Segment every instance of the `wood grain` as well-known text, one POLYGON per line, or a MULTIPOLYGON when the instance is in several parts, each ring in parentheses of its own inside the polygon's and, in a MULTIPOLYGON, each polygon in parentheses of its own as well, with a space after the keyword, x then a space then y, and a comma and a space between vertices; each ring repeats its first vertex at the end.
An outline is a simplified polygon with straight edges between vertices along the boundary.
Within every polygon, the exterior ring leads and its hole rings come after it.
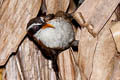
POLYGON ((98 36, 98 41, 95 51, 93 59, 93 62, 92 69, 93 67, 92 72, 90 78, 90 80, 110 80, 111 77, 113 72, 114 66, 113 68, 114 64, 114 60, 116 52, 117 52, 113 37, 112 36, 111 32, 109 28, 111 27, 111 23, 112 17, 111 18, 107 23, 98 36))
MULTIPOLYGON (((100 9, 102 7, 99 5, 107 4, 105 3, 110 1, 111 0, 104 1, 106 0, 95 0, 94 3, 93 3, 89 1, 93 1, 93 0, 86 0, 83 5, 87 5, 83 7, 82 6, 80 7, 83 12, 88 12, 82 15, 85 16, 86 14, 85 20, 88 21, 92 21, 97 20, 101 19, 104 21, 105 26, 102 28, 100 27, 101 30, 99 34, 95 38, 90 34, 86 28, 78 28, 77 31, 77 38, 80 42, 79 41, 79 46, 78 53, 76 52, 72 52, 70 48, 60 54, 58 59, 60 74, 62 78, 62 80, 110 80, 111 77, 113 72, 114 60, 114 56, 116 52, 116 48, 111 32, 110 33, 111 20, 114 20, 115 16, 110 16, 114 10, 112 9, 111 8, 109 4, 105 6, 107 6, 109 12, 109 16, 107 10, 106 17, 108 19, 102 19, 104 17, 101 17, 97 16, 99 19, 93 16, 105 13, 103 9, 103 13, 97 12, 100 10, 95 10, 98 5, 100 9), (112 10, 112 11, 109 11, 109 9, 112 10), (112 17, 111 18, 111 19, 108 18, 112 17)), ((20 46, 16 55, 12 55, 6 65, 5 75, 3 80, 56 80, 54 71, 53 70, 50 62, 42 56, 41 51, 37 48, 35 44, 27 38, 25 38, 25 39, 20 46), (19 61, 16 59, 17 55, 18 57, 19 61), (20 66, 18 66, 18 63, 20 63, 20 66)), ((21 41, 23 37, 26 33, 20 33, 23 31, 25 31, 25 27, 30 18, 35 17, 38 12, 40 5, 39 1, 34 2, 28 1, 25 0, 26 2, 21 1, 25 3, 20 5, 23 9, 22 5, 25 6, 25 10, 21 9, 20 7, 20 11, 24 11, 21 13, 17 13, 21 15, 18 18, 17 16, 14 12, 17 12, 13 10, 13 14, 16 15, 16 17, 11 16, 16 19, 12 23, 10 16, 12 13, 10 11, 10 14, 6 13, 7 12, 12 8, 8 9, 9 7, 4 8, 6 5, 10 5, 11 1, 3 0, 6 2, 3 2, 2 7, 4 4, 3 9, 0 9, 0 21, 1 25, 5 26, 4 28, 0 27, 0 30, 2 29, 4 31, 0 31, 0 33, 0 37, 3 33, 7 35, 2 36, 3 37, 5 36, 6 40, 4 39, 6 42, 5 45, 10 45, 6 47, 3 47, 3 49, 9 52, 11 50, 11 51, 15 51, 16 47, 18 46, 17 44, 15 48, 10 49, 12 44, 13 46, 16 44, 11 43, 13 39, 13 42, 17 43, 21 41), (28 2, 29 2, 29 12, 30 13, 26 12, 26 8, 28 4, 27 1, 28 2), (9 31, 9 29, 10 31, 12 27, 11 35, 9 31), (8 28, 8 23, 13 25, 10 25, 8 28), (27 17, 26 18, 27 14, 29 14, 29 17, 27 17), (16 33, 12 34, 14 30, 16 33), (15 25, 17 25, 18 23, 18 27, 14 26, 15 25), (26 13, 26 16, 22 15, 26 13), (17 42, 17 39, 21 40, 17 42), (8 32, 6 33, 6 28, 8 32), (34 7, 33 8, 33 3, 34 3, 34 7), (10 36, 7 38, 6 36, 10 36), (17 31, 16 30, 15 28, 17 28, 17 31), (5 16, 8 15, 10 15, 9 16, 5 16)), ((62 5, 63 1, 60 1, 56 2, 56 0, 51 0, 49 1, 53 1, 54 4, 49 3, 48 7, 52 9, 47 12, 50 13, 56 13, 56 11, 61 10, 66 10, 69 2, 67 2, 65 6, 60 8, 56 7, 56 3, 60 5, 62 5)), ((117 4, 119 3, 115 2, 119 0, 113 0, 115 1, 111 1, 112 5, 111 6, 115 8, 117 4)), ((99 26, 99 25, 103 25, 103 22, 97 23, 99 22, 95 21, 94 24, 99 26)), ((15 7, 13 3, 13 0, 12 3, 13 7, 15 7)), ((4 45, 0 42, 1 43, 0 45, 4 45)), ((4 58, 5 56, 6 55, 2 56, 4 58)), ((119 66, 116 68, 119 69, 119 66)), ((18 2, 19 4, 22 2, 18 2)), ((95 28, 99 28, 97 27, 95 26, 95 28)), ((15 8, 18 10, 19 10, 19 9, 15 8)))
POLYGON ((74 14, 76 15, 79 14, 77 15, 79 16, 75 17, 79 24, 81 24, 80 19, 79 12, 81 12, 84 18, 87 23, 93 25, 94 29, 93 30, 93 35, 97 35, 104 26, 108 20, 111 16, 114 11, 120 2, 120 0, 85 0, 83 3, 77 10, 74 14))
POLYGON ((56 13, 58 11, 62 11, 66 12, 67 9, 70 3, 70 0, 46 0, 47 10, 47 14, 52 13, 56 13))
POLYGON ((68 9, 68 13, 73 13, 77 8, 73 0, 70 0, 70 4, 68 9))
POLYGON ((120 52, 120 26, 119 28, 120 24, 120 21, 116 21, 118 22, 112 22, 114 23, 110 26, 112 26, 111 29, 112 34, 117 48, 117 51, 120 52))
POLYGON ((21 45, 16 55, 11 57, 6 67, 6 74, 4 75, 8 76, 6 78, 10 80, 53 80, 55 79, 55 74, 53 70, 51 65, 48 60, 43 57, 40 50, 34 43, 34 42, 31 41, 27 38, 26 38, 21 45), (16 56, 18 56, 18 58, 20 66, 17 65, 18 61, 16 60, 16 56), (18 72, 16 73, 18 74, 11 74, 14 70, 15 71, 14 73, 18 72), (21 70, 21 72, 20 74, 20 70, 18 70, 19 66, 21 70), (22 78, 23 75, 23 79, 22 78))
POLYGON ((111 80, 119 80, 120 78, 120 57, 119 52, 115 57, 114 65, 114 69, 113 74, 111 78, 111 80))
MULTIPOLYGON (((32 80, 30 79, 37 80, 41 80, 39 79, 46 80, 56 80, 56 77, 51 65, 48 60, 43 57, 40 51, 35 45, 34 43, 27 38, 22 42, 22 43, 19 48, 17 53, 19 57, 21 70, 22 72, 20 73, 20 70, 17 69, 18 74, 15 75, 15 76, 11 74, 12 76, 11 78, 9 75, 9 74, 13 72, 12 71, 16 66, 18 69, 16 62, 17 64, 16 58, 12 57, 10 58, 13 58, 9 60, 6 67, 7 67, 6 71, 7 79, 12 80, 12 78, 13 76, 13 79, 16 79, 16 76, 20 76, 21 77, 17 79, 19 80, 20 78, 21 80, 23 74, 24 79, 22 80, 32 80), (9 65, 13 65, 15 67, 13 67, 9 65), (14 62, 14 61, 16 61, 15 65, 14 62), (20 75, 20 74, 22 74, 22 75, 20 75)), ((59 55, 59 60, 58 58, 60 72, 61 78, 64 80, 75 80, 75 73, 74 75, 75 71, 73 65, 72 67, 73 63, 73 60, 71 60, 71 54, 73 53, 69 53, 69 48, 68 50, 64 52, 59 55), (68 77, 69 76, 71 77, 68 77)), ((56 4, 61 3, 60 4, 61 7, 63 2, 60 2, 56 4)), ((57 9, 54 11, 60 10, 56 8, 55 8, 52 10, 57 9)), ((54 5, 52 6, 56 7, 54 6, 55 4, 54 5)), ((63 10, 65 9, 60 9, 63 10)), ((55 2, 55 0, 53 1, 55 2)), ((64 8, 63 6, 62 8, 64 8)), ((51 10, 50 12, 52 12, 51 10)))
POLYGON ((110 30, 109 28, 111 27, 111 20, 113 20, 117 17, 113 16, 107 23, 105 26, 96 38, 95 38, 90 34, 86 28, 82 28, 81 31, 80 44, 79 51, 80 49, 79 55, 80 53, 79 60, 79 66, 81 73, 82 80, 110 80, 111 76, 113 72, 114 59, 116 51, 116 47, 110 30))
POLYGON ((16 52, 16 50, 18 47, 18 46, 23 39, 26 34, 26 26, 28 22, 31 18, 36 16, 40 8, 41 2, 41 0, 33 0, 35 1, 31 0, 30 1, 26 0, 20 0, 22 1, 16 0, 4 0, 0 9, 0 65, 4 65, 6 62, 8 58, 11 54, 12 52, 16 52))

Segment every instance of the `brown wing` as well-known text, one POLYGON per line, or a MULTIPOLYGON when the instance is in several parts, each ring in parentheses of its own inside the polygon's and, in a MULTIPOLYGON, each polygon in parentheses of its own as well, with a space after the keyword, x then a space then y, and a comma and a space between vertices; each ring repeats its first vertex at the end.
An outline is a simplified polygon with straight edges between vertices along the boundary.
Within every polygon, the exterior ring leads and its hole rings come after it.
POLYGON ((63 12, 64 11, 59 11, 55 14, 55 18, 60 17, 61 17, 69 21, 71 21, 73 18, 71 14, 63 12))
POLYGON ((45 19, 46 22, 54 18, 56 16, 53 14, 50 14, 46 15, 44 19, 45 19))

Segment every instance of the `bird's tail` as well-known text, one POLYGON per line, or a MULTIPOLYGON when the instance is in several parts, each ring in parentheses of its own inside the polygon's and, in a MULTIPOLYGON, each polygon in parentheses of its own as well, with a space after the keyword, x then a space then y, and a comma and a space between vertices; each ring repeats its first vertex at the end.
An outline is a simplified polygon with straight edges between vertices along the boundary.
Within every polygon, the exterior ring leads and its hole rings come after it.
POLYGON ((56 75, 56 80, 60 80, 59 71, 57 60, 58 55, 54 55, 52 59, 52 66, 54 71, 56 75))

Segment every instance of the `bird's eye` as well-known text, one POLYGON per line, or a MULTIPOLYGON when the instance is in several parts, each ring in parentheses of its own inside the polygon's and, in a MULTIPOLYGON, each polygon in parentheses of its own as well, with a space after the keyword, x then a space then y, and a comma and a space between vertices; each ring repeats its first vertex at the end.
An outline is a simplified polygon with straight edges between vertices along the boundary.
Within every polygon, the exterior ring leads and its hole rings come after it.
POLYGON ((29 26, 28 33, 33 34, 35 34, 38 30, 39 32, 39 30, 41 27, 41 25, 32 25, 30 28, 29 26))

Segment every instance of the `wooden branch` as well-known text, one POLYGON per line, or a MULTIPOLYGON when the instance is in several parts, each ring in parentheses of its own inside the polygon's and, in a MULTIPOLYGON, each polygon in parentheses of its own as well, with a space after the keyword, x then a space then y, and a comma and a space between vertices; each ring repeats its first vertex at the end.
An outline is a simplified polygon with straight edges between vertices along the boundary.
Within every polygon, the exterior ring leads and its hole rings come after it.
POLYGON ((81 22, 80 19, 81 21, 79 13, 81 12, 84 18, 87 23, 93 26, 92 34, 95 36, 97 35, 106 23, 110 17, 117 6, 120 2, 120 0, 111 0, 113 1, 109 0, 85 0, 83 3, 77 10, 74 14, 75 15, 74 17, 81 26, 81 22))
POLYGON ((41 0, 29 0, 31 1, 25 0, 20 1, 18 0, 4 0, 0 9, 0 66, 5 64, 8 58, 11 54, 12 52, 16 52, 16 50, 18 47, 18 46, 23 39, 26 34, 26 27, 28 22, 31 18, 36 16, 40 8, 41 2, 41 0))

